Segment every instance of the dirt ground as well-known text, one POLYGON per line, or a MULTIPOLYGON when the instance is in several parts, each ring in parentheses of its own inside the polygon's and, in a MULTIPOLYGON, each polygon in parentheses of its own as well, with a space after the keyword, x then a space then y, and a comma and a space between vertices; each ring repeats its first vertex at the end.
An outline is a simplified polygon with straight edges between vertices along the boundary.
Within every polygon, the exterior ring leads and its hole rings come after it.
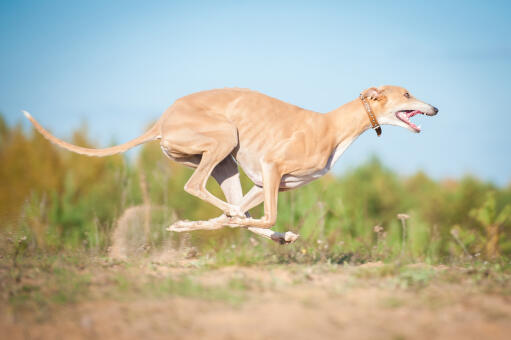
MULTIPOLYGON (((45 304, 41 302, 34 308, 25 308, 6 303, 1 305, 0 330, 5 339, 253 339, 481 339, 508 339, 511 332, 511 298, 508 277, 487 280, 484 273, 470 274, 464 269, 419 265, 397 268, 377 263, 354 266, 320 265, 281 265, 246 267, 202 268, 195 266, 171 266, 152 263, 127 265, 94 265, 81 268, 79 275, 90 275, 86 291, 77 291, 77 301, 45 304), (167 281, 183 277, 187 281, 167 281)), ((27 270, 19 279, 20 291, 27 290, 38 282, 40 273, 27 270)), ((32 299, 37 299, 38 295, 30 295, 32 299)), ((74 276, 64 280, 71 282, 74 276)))

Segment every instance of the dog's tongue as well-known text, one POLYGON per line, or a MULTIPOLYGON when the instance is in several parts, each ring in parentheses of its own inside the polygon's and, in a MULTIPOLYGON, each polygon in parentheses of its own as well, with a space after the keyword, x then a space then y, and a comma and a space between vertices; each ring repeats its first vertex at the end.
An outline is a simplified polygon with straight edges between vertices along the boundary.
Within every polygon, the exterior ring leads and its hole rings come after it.
POLYGON ((408 118, 410 118, 418 114, 421 114, 422 112, 418 110, 415 110, 410 112, 407 115, 408 118))

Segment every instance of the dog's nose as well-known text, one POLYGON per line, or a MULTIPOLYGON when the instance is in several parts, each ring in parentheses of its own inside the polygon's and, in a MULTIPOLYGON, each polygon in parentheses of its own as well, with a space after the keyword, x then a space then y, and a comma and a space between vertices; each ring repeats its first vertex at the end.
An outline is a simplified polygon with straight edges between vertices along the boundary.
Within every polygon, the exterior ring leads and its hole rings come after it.
POLYGON ((434 107, 433 108, 434 114, 435 116, 438 112, 439 111, 438 108, 434 107))

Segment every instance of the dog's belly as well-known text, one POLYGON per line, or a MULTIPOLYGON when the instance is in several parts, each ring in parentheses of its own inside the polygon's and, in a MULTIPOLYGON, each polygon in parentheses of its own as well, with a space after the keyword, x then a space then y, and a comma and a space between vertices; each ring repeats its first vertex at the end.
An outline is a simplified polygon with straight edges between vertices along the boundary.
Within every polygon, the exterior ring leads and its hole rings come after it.
POLYGON ((280 187, 282 189, 293 189, 304 185, 325 175, 330 169, 326 168, 316 171, 312 172, 311 174, 300 176, 288 175, 284 175, 281 180, 280 187))

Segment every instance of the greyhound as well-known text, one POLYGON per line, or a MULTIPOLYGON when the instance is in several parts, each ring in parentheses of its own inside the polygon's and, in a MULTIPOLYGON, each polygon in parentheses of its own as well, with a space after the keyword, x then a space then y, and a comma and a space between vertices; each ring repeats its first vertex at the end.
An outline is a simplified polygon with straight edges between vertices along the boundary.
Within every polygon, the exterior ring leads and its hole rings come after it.
POLYGON ((326 174, 352 142, 364 131, 373 128, 379 137, 382 123, 403 127, 417 134, 422 130, 409 119, 418 114, 437 115, 438 109, 415 98, 404 88, 389 85, 365 89, 359 97, 328 113, 322 114, 295 106, 252 90, 235 88, 204 91, 185 96, 175 101, 149 130, 139 137, 124 144, 102 149, 91 149, 70 144, 50 134, 28 112, 22 111, 45 138, 59 146, 79 154, 102 157, 120 153, 140 144, 159 139, 162 151, 168 158, 196 169, 184 187, 186 192, 208 202, 224 212, 221 216, 205 221, 177 221, 169 227, 169 231, 182 232, 202 229, 212 230, 224 227, 244 227, 257 234, 282 244, 294 242, 299 236, 289 231, 284 233, 275 232, 270 229, 276 222, 278 192, 297 188, 326 174), (223 191, 226 201, 217 198, 205 188, 209 176, 213 176, 223 191), (254 184, 244 197, 239 178, 238 164, 254 184), (248 210, 264 202, 264 215, 258 219, 250 217, 248 210))

